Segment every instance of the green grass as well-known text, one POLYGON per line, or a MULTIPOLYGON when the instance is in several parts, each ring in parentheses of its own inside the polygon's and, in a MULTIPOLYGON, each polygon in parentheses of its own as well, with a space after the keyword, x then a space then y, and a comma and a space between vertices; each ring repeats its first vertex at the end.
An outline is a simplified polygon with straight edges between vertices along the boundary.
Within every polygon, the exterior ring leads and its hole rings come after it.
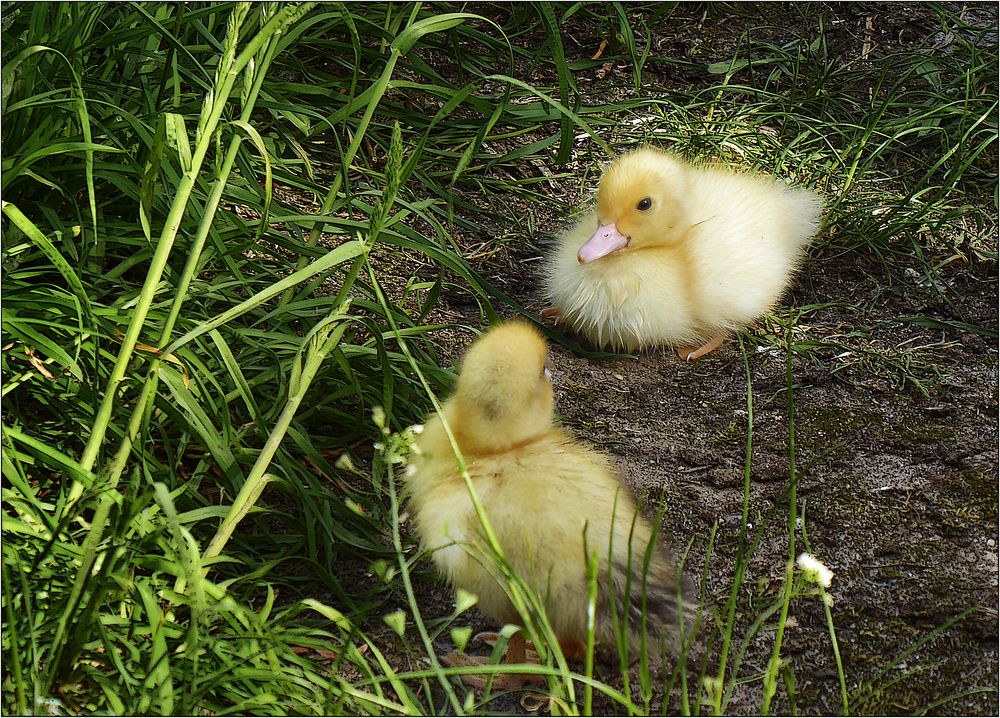
MULTIPOLYGON (((402 526, 395 476, 410 427, 454 381, 440 359, 439 336, 467 336, 517 305, 466 260, 467 237, 492 237, 519 212, 501 206, 516 199, 541 219, 568 214, 540 180, 591 186, 608 153, 651 139, 693 158, 726 158, 819 188, 832 197, 821 251, 870 253, 890 266, 903 257, 931 279, 948 260, 994 262, 997 200, 996 45, 978 45, 974 28, 957 35, 949 55, 918 47, 869 65, 816 37, 777 47, 748 29, 727 60, 704 63, 650 51, 651 32, 674 20, 674 5, 254 4, 14 3, 4 8, 2 97, 3 279, 3 707, 9 713, 484 713, 488 708, 441 669, 431 643, 463 628, 464 607, 439 620, 422 614, 417 594, 425 570, 402 526), (624 91, 603 99, 582 83, 608 60, 625 63, 624 91), (647 89, 659 72, 696 72, 697 87, 647 89), (441 296, 463 296, 474 309, 459 320, 442 319, 441 296), (390 626, 414 643, 388 641, 380 617, 402 611, 390 626), (580 34, 604 55, 593 61, 568 43, 580 34)), ((748 677, 741 661, 752 638, 810 589, 796 572, 744 637, 733 634, 742 574, 762 528, 744 537, 725 611, 706 617, 705 632, 733 646, 727 662, 663 675, 685 712, 725 711, 736 685, 751 681, 794 699, 793 679, 777 642, 769 675, 748 677)), ((562 657, 538 601, 510 575, 547 664, 541 668, 561 712, 585 712, 595 694, 632 715, 650 712, 651 672, 622 673, 618 681, 638 680, 639 700, 612 681, 574 673, 562 657)), ((824 351, 863 350, 863 368, 918 387, 933 379, 931 348, 873 346, 864 336, 815 334, 788 342, 790 351, 830 363, 824 351)), ((850 695, 849 711, 863 710, 878 686, 865 685, 850 695)), ((531 228, 500 238, 513 245, 537 238, 531 228)), ((708 13, 747 12, 725 4, 705 6, 708 13)), ((962 20, 937 6, 943 28, 962 20)))

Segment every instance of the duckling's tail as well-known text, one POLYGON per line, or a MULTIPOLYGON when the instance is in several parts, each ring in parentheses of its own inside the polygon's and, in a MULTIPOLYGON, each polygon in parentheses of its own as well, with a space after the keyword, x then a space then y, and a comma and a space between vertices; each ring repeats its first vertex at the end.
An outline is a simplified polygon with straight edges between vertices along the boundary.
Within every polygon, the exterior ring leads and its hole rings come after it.
POLYGON ((789 243, 789 249, 798 250, 809 244, 816 236, 822 225, 822 216, 824 208, 824 201, 822 196, 815 191, 802 187, 790 187, 785 190, 784 195, 787 203, 787 207, 781 218, 783 222, 787 223, 788 231, 781 234, 789 243))
MULTIPOLYGON (((626 626, 629 639, 629 652, 634 655, 639 652, 644 630, 651 642, 647 643, 650 655, 658 655, 662 647, 674 655, 690 651, 697 630, 700 611, 696 598, 697 592, 693 584, 681 570, 673 566, 661 555, 655 555, 646 568, 642 556, 632 556, 631 567, 626 560, 617 560, 610 566, 609 583, 616 604, 614 613, 618 616, 619 631, 626 626)), ((607 620, 614 621, 606 612, 607 620)))

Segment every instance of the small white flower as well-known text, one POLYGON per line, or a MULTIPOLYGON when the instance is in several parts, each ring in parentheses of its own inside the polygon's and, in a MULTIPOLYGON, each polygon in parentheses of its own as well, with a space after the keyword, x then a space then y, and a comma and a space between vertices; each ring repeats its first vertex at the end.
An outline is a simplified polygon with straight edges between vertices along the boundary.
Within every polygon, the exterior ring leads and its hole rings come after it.
POLYGON ((39 697, 35 699, 35 706, 44 710, 43 714, 51 716, 62 716, 67 715, 64 705, 58 698, 45 698, 39 697))
POLYGON ((424 424, 415 424, 409 428, 414 435, 418 435, 422 433, 424 429, 424 424))
POLYGON ((807 579, 820 585, 825 588, 829 588, 833 577, 833 572, 820 561, 812 555, 808 553, 801 553, 796 562, 798 567, 803 573, 807 579))
POLYGON ((385 445, 381 442, 374 442, 373 444, 373 448, 377 451, 382 451, 385 449, 385 445))
POLYGON ((411 477, 417 473, 417 467, 413 464, 408 464, 405 469, 404 474, 407 478, 411 477))

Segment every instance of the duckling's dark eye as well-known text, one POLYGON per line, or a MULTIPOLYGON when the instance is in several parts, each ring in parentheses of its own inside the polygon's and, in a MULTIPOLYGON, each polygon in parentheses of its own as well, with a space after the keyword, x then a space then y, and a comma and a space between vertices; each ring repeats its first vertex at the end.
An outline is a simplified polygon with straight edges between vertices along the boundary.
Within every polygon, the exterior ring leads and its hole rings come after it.
POLYGON ((640 200, 636 205, 636 209, 640 211, 646 211, 650 209, 652 205, 652 199, 648 197, 640 200))

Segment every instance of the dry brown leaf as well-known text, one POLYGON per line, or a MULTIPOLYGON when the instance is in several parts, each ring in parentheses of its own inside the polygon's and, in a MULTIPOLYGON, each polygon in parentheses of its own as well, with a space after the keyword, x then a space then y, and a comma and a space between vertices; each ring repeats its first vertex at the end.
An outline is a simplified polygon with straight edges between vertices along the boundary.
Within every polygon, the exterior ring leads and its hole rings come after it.
POLYGON ((607 39, 602 39, 598 48, 594 55, 590 58, 593 60, 598 60, 602 55, 607 45, 607 39))
POLYGON ((33 350, 29 347, 25 347, 25 352, 29 361, 36 370, 46 378, 50 380, 54 379, 55 377, 47 368, 44 363, 35 355, 33 350))

